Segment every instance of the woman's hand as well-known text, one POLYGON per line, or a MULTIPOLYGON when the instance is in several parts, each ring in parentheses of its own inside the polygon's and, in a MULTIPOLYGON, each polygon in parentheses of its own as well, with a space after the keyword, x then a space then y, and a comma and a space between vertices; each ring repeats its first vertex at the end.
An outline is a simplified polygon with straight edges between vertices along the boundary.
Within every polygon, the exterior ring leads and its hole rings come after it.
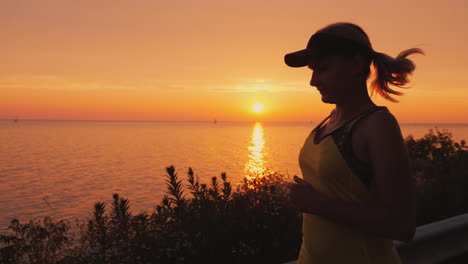
POLYGON ((290 190, 289 195, 290 202, 294 208, 298 211, 308 213, 312 213, 316 211, 319 205, 320 198, 320 194, 316 190, 311 184, 296 176, 294 176, 294 182, 289 182, 287 185, 290 190))

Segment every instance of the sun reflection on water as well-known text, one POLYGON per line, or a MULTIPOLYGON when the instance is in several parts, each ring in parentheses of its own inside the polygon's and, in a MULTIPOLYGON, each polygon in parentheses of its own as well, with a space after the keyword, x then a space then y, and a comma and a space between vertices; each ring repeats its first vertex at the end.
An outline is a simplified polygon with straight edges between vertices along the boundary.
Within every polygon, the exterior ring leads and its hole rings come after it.
POLYGON ((248 159, 245 166, 246 177, 248 181, 249 180, 253 179, 262 175, 266 171, 264 156, 264 149, 265 143, 263 127, 261 123, 257 122, 254 126, 253 130, 250 144, 248 147, 249 152, 248 159))

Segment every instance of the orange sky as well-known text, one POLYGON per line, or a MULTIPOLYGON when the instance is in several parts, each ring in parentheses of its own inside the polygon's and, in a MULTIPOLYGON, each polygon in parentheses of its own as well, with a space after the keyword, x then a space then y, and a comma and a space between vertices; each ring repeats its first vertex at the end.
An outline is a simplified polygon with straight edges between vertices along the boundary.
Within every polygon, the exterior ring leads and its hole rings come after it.
POLYGON ((14 119, 17 115, 20 119, 163 120, 184 120, 197 121, 217 119, 223 121, 320 121, 331 109, 333 105, 324 105, 314 87, 308 86, 311 70, 289 68, 282 62, 285 53, 304 48, 311 34, 327 24, 338 21, 347 21, 359 24, 367 31, 375 50, 394 56, 404 49, 415 47, 425 49, 427 56, 413 56, 417 68, 412 78, 412 86, 397 104, 376 98, 376 103, 388 106, 401 122, 432 123, 468 123, 468 3, 462 0, 434 1, 413 1, 399 0, 390 2, 337 0, 315 1, 238 0, 234 1, 208 0, 174 1, 143 0, 131 1, 7 0, 0 3, 0 22, 2 62, 0 66, 0 119, 14 119), (263 113, 254 113, 251 106, 258 101, 266 105, 263 113))

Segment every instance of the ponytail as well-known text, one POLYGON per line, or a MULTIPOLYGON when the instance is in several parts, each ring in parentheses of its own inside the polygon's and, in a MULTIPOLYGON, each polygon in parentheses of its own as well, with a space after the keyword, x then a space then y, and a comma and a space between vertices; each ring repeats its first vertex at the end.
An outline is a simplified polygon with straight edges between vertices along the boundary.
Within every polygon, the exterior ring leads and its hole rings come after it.
POLYGON ((371 95, 377 93, 386 99, 393 102, 399 102, 390 96, 392 95, 402 95, 403 93, 390 88, 388 84, 403 88, 409 88, 403 86, 409 82, 408 75, 414 71, 415 67, 414 63, 405 57, 417 53, 425 55, 424 54, 423 50, 416 48, 402 51, 395 59, 385 54, 377 52, 374 52, 373 62, 374 68, 374 79, 370 85, 371 91, 371 95))

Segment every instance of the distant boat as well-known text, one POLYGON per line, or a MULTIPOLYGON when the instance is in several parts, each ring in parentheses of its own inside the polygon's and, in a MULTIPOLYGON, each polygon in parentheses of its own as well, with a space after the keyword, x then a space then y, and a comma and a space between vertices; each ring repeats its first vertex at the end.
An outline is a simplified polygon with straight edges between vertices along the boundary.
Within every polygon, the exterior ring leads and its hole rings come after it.
POLYGON ((16 117, 13 121, 14 123, 15 121, 15 123, 19 121, 18 117, 16 117))
POLYGON ((217 124, 217 120, 215 118, 213 122, 215 124, 217 124))

